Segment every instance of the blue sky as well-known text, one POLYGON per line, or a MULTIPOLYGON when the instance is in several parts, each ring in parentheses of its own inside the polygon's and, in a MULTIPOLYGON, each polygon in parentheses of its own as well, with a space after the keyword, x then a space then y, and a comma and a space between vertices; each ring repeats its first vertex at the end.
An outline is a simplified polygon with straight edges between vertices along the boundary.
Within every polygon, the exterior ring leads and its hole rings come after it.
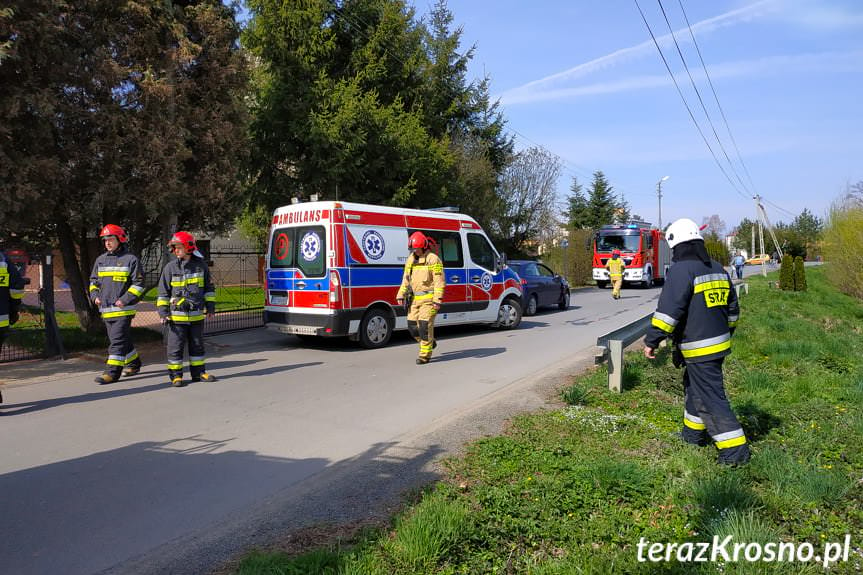
MULTIPOLYGON (((693 113, 729 178, 721 170, 685 109, 633 0, 448 0, 456 25, 463 27, 463 48, 476 45, 470 76, 488 76, 519 148, 540 145, 563 159, 565 165, 558 192, 565 197, 573 176, 587 186, 594 170, 602 170, 618 193, 622 193, 636 214, 657 222, 656 182, 663 176, 671 176, 663 185, 662 218, 665 225, 677 217, 703 218, 717 213, 731 229, 742 217, 754 217, 753 192, 763 195, 769 218, 788 222, 805 207, 822 218, 848 184, 863 180, 863 117, 859 103, 863 75, 863 2, 856 0, 797 0, 725 1, 661 0, 714 127, 734 167, 729 166, 686 74, 657 1, 638 0, 693 113), (681 1, 750 179, 741 164, 704 73, 681 10, 681 1)), ((432 1, 414 0, 419 15, 427 11, 432 1)))

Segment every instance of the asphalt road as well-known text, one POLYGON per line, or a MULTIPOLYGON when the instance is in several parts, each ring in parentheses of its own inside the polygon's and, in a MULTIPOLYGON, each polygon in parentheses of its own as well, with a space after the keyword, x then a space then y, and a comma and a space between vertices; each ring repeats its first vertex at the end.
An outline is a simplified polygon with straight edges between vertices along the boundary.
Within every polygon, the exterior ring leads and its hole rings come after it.
POLYGON ((514 411, 537 408, 552 390, 537 391, 537 381, 556 382, 589 362, 597 336, 653 311, 659 290, 625 289, 621 300, 612 301, 609 290, 586 289, 574 292, 569 311, 548 310, 524 320, 519 330, 503 331, 475 327, 441 329, 434 362, 426 366, 415 366, 415 343, 402 334, 387 349, 363 350, 345 341, 305 347, 295 338, 258 330, 209 338, 209 369, 220 381, 177 389, 167 386, 161 356, 138 376, 106 387, 92 383, 100 364, 86 361, 42 362, 0 372, 6 398, 0 425, 4 448, 0 463, 0 572, 17 574, 162 573, 205 573, 246 547, 269 543, 288 530, 323 521, 349 521, 385 514, 404 490, 435 479, 434 460, 470 438, 499 431, 500 422, 514 411))

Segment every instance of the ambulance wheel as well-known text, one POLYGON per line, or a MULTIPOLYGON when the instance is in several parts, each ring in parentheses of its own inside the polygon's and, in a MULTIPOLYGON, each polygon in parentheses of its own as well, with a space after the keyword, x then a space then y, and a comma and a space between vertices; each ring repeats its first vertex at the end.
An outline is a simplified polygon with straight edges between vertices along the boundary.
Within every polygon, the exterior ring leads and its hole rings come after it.
POLYGON ((367 311, 362 320, 359 329, 359 341, 363 347, 371 349, 383 347, 388 343, 391 338, 394 326, 394 322, 390 314, 382 308, 374 308, 367 311))
POLYGON ((522 318, 522 308, 519 302, 512 298, 508 298, 502 302, 499 311, 496 326, 507 330, 517 328, 522 318))

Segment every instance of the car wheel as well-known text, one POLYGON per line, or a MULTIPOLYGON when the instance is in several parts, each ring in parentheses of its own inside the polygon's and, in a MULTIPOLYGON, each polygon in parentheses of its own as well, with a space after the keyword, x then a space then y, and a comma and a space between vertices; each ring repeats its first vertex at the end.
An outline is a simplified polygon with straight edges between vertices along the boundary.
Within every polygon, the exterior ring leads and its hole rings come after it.
POLYGON ((502 302, 499 310, 497 322, 495 324, 496 326, 507 330, 516 328, 519 325, 522 318, 522 308, 519 302, 512 298, 508 298, 502 302))
POLYGON ((602 281, 598 280, 596 283, 597 287, 600 289, 604 289, 607 287, 608 283, 607 281, 602 281))
POLYGON ((530 296, 530 297, 525 310, 524 313, 525 316, 531 316, 536 314, 538 306, 537 296, 534 294, 530 296))
POLYGON ((381 308, 374 308, 367 311, 362 320, 359 329, 359 340, 362 346, 369 349, 380 348, 386 346, 392 335, 394 324, 393 320, 388 312, 381 308))
POLYGON ((571 292, 567 291, 562 294, 560 301, 558 303, 558 308, 561 310, 565 310, 569 308, 570 302, 570 293, 571 292))

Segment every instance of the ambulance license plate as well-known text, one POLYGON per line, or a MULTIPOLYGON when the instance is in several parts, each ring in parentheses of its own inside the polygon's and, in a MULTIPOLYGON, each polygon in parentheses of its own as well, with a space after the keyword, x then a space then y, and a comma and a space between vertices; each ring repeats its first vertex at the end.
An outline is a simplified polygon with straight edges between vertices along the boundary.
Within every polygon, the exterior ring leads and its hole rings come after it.
POLYGON ((292 326, 285 326, 284 331, 285 333, 303 335, 317 335, 318 328, 311 326, 298 326, 294 325, 292 326))

